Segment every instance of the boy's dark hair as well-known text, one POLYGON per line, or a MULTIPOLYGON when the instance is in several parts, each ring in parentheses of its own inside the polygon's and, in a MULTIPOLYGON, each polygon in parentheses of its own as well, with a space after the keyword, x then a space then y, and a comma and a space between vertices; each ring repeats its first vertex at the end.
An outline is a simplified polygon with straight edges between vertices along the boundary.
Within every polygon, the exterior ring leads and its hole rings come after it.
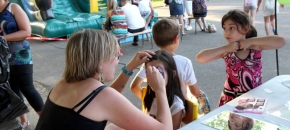
MULTIPOLYGON (((250 23, 248 15, 243 11, 236 9, 235 10, 231 10, 226 14, 223 16, 221 24, 222 26, 222 28, 225 22, 226 21, 230 19, 231 20, 237 25, 237 24, 241 25, 241 29, 246 28, 244 27, 250 26, 250 23)), ((237 29, 239 33, 240 31, 239 27, 238 29, 237 29)))
POLYGON ((179 26, 176 22, 176 21, 169 19, 161 19, 163 20, 159 20, 153 27, 152 34, 153 32, 153 37, 154 41, 158 47, 164 47, 169 45, 172 44, 172 43, 174 39, 179 33, 179 26))
POLYGON ((250 29, 246 35, 246 39, 250 38, 257 37, 257 32, 256 28, 252 25, 250 25, 250 29))
MULTIPOLYGON (((186 101, 181 90, 181 83, 178 74, 177 68, 175 62, 175 61, 170 53, 164 50, 159 50, 155 52, 155 55, 153 55, 149 62, 151 61, 158 60, 162 62, 164 66, 165 70, 163 71, 166 71, 168 75, 168 81, 166 87, 166 92, 169 105, 171 107, 172 103, 173 105, 174 97, 175 95, 179 97, 182 100, 186 110, 187 107, 186 102, 186 101), (175 74, 174 72, 175 70, 175 74)), ((144 98, 144 105, 146 110, 149 111, 150 111, 151 106, 155 97, 155 93, 151 88, 148 84, 146 94, 144 98)))

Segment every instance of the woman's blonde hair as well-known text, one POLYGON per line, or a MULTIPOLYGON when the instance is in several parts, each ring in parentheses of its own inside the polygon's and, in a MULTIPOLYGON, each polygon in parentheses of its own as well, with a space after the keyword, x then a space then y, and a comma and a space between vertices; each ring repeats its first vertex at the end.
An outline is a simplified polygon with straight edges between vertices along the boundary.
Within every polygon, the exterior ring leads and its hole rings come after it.
POLYGON ((117 2, 117 0, 108 0, 107 3, 107 10, 111 10, 116 11, 117 7, 118 7, 117 2))
POLYGON ((73 34, 68 41, 66 48, 65 57, 66 60, 64 73, 63 74, 64 79, 69 83, 84 80, 93 77, 96 73, 100 73, 100 64, 109 60, 114 57, 119 56, 118 43, 116 37, 102 30, 84 29, 73 34))

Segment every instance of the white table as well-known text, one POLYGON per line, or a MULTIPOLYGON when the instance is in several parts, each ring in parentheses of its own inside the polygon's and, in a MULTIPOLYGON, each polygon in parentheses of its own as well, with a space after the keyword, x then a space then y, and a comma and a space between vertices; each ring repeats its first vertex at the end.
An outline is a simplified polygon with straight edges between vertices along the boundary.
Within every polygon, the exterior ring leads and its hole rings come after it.
MULTIPOLYGON (((284 79, 290 79, 290 75, 279 75, 281 76, 277 76, 266 82, 260 86, 240 96, 241 97, 254 97, 267 98, 269 99, 264 113, 262 114, 238 113, 242 115, 243 115, 257 119, 264 121, 273 123, 265 118, 266 112, 266 111, 285 103, 286 102, 290 100, 290 89, 279 82, 280 81, 284 79), (264 91, 265 87, 273 91, 274 92, 269 94, 264 91)), ((208 119, 217 114, 226 110, 231 111, 233 111, 234 105, 235 107, 238 103, 238 97, 230 102, 214 110, 202 117, 188 124, 181 128, 179 129, 182 130, 192 130, 197 129, 216 130, 212 128, 201 123, 204 121, 208 119)), ((290 128, 290 124, 278 122, 285 126, 289 128, 290 128)))

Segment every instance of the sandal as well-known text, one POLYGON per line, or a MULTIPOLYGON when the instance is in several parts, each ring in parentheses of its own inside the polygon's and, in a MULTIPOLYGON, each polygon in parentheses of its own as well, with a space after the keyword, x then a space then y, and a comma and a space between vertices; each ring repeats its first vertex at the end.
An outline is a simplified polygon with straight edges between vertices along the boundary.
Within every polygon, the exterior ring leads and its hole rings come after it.
POLYGON ((22 129, 23 130, 25 130, 30 124, 30 122, 28 120, 26 123, 20 124, 22 129))
POLYGON ((186 34, 187 33, 182 33, 182 36, 185 36, 186 34))

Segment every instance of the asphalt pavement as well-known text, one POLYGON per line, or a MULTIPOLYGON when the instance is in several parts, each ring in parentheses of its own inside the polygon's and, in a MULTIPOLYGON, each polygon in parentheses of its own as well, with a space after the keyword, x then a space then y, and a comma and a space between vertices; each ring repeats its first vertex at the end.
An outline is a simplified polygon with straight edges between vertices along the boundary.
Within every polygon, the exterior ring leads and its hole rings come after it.
MULTIPOLYGON (((221 27, 221 17, 231 9, 243 9, 243 1, 239 0, 212 0, 207 1, 208 9, 208 16, 206 17, 207 23, 213 23, 217 28, 217 33, 207 33, 201 32, 199 28, 197 28, 197 35, 194 34, 194 24, 193 26, 193 30, 187 31, 176 53, 182 55, 191 59, 200 89, 204 91, 208 95, 212 109, 217 108, 218 100, 222 90, 225 79, 225 68, 224 61, 221 59, 205 64, 198 63, 195 59, 195 55, 201 50, 207 48, 214 47, 226 44, 226 41, 223 36, 223 31, 221 27)), ((64 54, 67 41, 48 41, 44 42, 40 41, 29 41, 31 45, 31 50, 33 55, 34 67, 34 85, 41 94, 44 101, 46 101, 47 95, 60 78, 61 78, 65 63, 64 54)), ((279 70, 280 75, 286 74, 290 74, 290 63, 289 59, 290 39, 290 6, 286 6, 285 9, 280 9, 280 12, 277 17, 278 21, 278 35, 285 37, 287 43, 284 47, 278 50, 279 70)), ((277 75, 276 58, 276 50, 268 50, 263 52, 262 62, 263 60, 263 83, 277 75)), ((129 43, 121 45, 124 54, 120 59, 120 63, 128 63, 135 54, 137 52, 145 49, 154 51, 158 49, 155 45, 152 50, 150 43, 145 41, 145 47, 137 46, 133 46, 129 43)), ((140 108, 141 101, 131 93, 129 86, 134 76, 132 76, 129 81, 123 94, 126 97, 137 107, 140 108)), ((265 36, 264 21, 262 11, 259 11, 256 17, 256 27, 258 32, 258 36, 265 36)), ((30 122, 31 123, 28 129, 34 129, 38 120, 38 116, 26 101, 30 111, 27 115, 30 122)), ((169 16, 169 7, 156 7, 155 10, 160 16, 169 16)), ((122 64, 117 66, 115 76, 117 76, 121 71, 122 64)), ((135 74, 139 70, 134 70, 135 74)), ((272 89, 276 89, 274 85, 272 89)), ((105 83, 108 85, 111 83, 105 83)))

